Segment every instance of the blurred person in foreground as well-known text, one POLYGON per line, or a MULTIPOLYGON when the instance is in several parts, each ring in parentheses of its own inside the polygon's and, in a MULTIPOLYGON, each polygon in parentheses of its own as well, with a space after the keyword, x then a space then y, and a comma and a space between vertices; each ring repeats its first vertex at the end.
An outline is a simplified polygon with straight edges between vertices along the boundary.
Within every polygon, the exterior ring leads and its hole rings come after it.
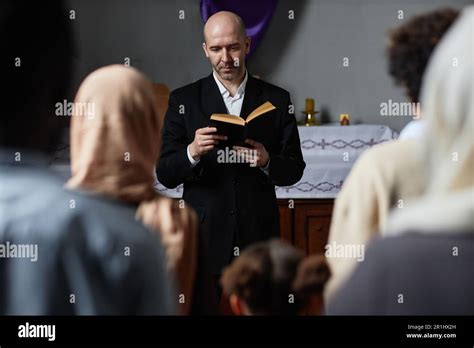
MULTIPOLYGON (((97 194, 127 205, 136 210, 136 217, 159 235, 166 251, 167 261, 167 268, 176 281, 177 291, 174 302, 179 306, 181 314, 188 314, 191 308, 193 288, 196 271, 197 249, 197 217, 192 209, 179 206, 178 201, 158 194, 154 188, 154 168, 159 156, 161 138, 154 136, 160 133, 160 123, 152 84, 144 75, 134 68, 117 65, 110 65, 92 72, 82 83, 75 98, 75 105, 93 105, 94 115, 74 114, 71 123, 70 135, 72 176, 68 182, 67 187, 97 194)), ((85 110, 77 108, 79 112, 85 110)))
POLYGON ((328 314, 370 315, 474 315, 474 279, 471 274, 474 261, 474 52, 474 6, 464 8, 459 18, 443 38, 430 61, 422 86, 421 100, 426 121, 426 136, 421 139, 419 150, 421 164, 426 174, 426 189, 422 195, 406 203, 404 208, 393 211, 389 218, 382 238, 372 244, 364 261, 356 269, 348 281, 329 304, 328 314))
POLYGON ((2 111, 0 136, 0 315, 152 315, 174 313, 170 283, 165 270, 164 252, 157 238, 148 230, 135 220, 135 210, 126 204, 116 202, 104 197, 71 192, 63 189, 63 180, 48 171, 49 153, 54 150, 61 133, 62 122, 55 112, 55 104, 66 99, 72 74, 73 41, 66 10, 60 1, 34 2, 14 0, 0 2, 1 77, 6 87, 1 96, 2 111))
MULTIPOLYGON (((403 207, 406 200, 421 194, 424 188, 426 174, 424 174, 419 157, 420 138, 423 134, 424 122, 418 118, 422 115, 414 115, 417 119, 411 122, 411 130, 398 140, 376 145, 366 150, 357 160, 345 181, 341 191, 337 196, 326 250, 337 247, 362 249, 385 228, 387 218, 391 209, 403 207)), ((440 40, 458 16, 458 11, 451 9, 439 9, 414 17, 391 32, 387 49, 389 72, 398 86, 403 86, 412 105, 419 102, 420 91, 422 78, 431 55, 440 40)), ((362 254, 357 258, 348 256, 342 257, 331 257, 331 253, 327 252, 328 260, 333 274, 325 290, 325 298, 329 300, 350 275, 359 260, 364 259, 362 254)))
POLYGON ((330 275, 329 269, 323 255, 304 256, 303 252, 278 239, 273 239, 269 241, 256 243, 249 247, 224 270, 221 281, 224 293, 229 297, 230 306, 234 315, 295 315, 304 314, 305 310, 311 306, 311 302, 315 300, 315 296, 321 295, 325 284, 330 275))

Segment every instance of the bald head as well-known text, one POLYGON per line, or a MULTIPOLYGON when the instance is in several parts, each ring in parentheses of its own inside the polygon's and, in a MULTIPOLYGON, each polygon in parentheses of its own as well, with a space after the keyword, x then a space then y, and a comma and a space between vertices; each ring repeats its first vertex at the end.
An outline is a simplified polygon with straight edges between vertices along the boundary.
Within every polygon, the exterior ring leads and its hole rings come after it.
POLYGON ((204 39, 206 43, 209 38, 213 36, 231 33, 237 34, 239 38, 244 39, 246 38, 245 24, 244 23, 240 16, 232 12, 226 11, 220 11, 211 16, 206 22, 204 28, 204 39))
POLYGON ((243 79, 246 71, 245 64, 245 58, 249 51, 251 38, 246 36, 245 27, 241 18, 232 12, 222 11, 215 14, 209 18, 204 27, 204 38, 203 49, 206 56, 209 60, 215 72, 221 81, 226 81, 232 84, 239 84, 243 79))

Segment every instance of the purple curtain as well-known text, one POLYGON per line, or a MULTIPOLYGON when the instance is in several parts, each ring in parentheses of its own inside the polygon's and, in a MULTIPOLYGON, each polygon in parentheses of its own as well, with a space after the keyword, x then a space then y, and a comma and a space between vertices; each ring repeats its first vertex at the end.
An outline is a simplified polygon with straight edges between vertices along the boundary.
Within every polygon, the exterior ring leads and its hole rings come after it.
POLYGON ((245 23, 247 35, 251 37, 252 42, 248 56, 251 56, 252 54, 258 46, 273 15, 278 0, 201 0, 201 16, 204 22, 211 16, 217 12, 225 10, 233 12, 239 15, 245 23))

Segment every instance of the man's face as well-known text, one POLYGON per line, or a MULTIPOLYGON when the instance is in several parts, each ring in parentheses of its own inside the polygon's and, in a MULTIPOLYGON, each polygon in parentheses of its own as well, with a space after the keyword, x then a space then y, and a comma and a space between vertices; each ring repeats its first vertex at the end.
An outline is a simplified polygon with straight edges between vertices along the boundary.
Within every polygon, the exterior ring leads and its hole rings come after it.
POLYGON ((214 71, 223 79, 231 82, 237 80, 242 76, 245 69, 245 55, 249 52, 250 44, 250 38, 243 37, 239 33, 240 32, 231 25, 226 26, 216 26, 210 29, 206 34, 206 42, 202 44, 206 57, 209 59, 214 71))

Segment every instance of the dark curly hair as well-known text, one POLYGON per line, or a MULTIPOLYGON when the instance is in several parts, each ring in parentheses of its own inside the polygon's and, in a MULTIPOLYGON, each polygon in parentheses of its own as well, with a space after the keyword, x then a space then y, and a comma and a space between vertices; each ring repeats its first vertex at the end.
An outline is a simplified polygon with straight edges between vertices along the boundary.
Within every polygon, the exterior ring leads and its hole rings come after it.
POLYGON ((221 279, 221 283, 224 291, 228 295, 235 294, 244 301, 253 314, 268 315, 296 315, 307 306, 310 296, 321 294, 330 275, 329 268, 323 255, 317 255, 305 257, 301 251, 282 241, 275 239, 267 242, 256 243, 248 248, 225 269, 221 279), (294 296, 290 302, 290 295, 294 296))
POLYGON ((389 43, 387 51, 389 63, 389 73, 394 79, 397 85, 401 85, 406 87, 408 96, 412 102, 419 102, 420 89, 423 75, 429 59, 434 49, 444 34, 455 20, 459 13, 457 10, 445 8, 414 17, 406 23, 390 32, 389 37, 389 43))

